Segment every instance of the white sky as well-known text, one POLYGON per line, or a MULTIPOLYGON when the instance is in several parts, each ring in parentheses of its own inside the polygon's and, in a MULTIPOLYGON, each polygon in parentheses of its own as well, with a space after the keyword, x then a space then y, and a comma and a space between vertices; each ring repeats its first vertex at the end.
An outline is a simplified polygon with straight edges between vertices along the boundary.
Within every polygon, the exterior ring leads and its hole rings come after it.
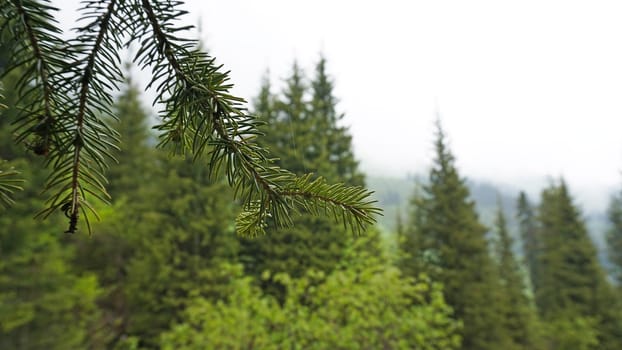
MULTIPOLYGON (((276 85, 287 77, 295 58, 310 73, 321 52, 327 57, 329 71, 335 79, 340 110, 346 113, 345 124, 350 126, 356 153, 364 170, 374 174, 401 175, 425 171, 432 158, 433 124, 436 100, 461 173, 471 179, 484 179, 524 187, 551 176, 564 176, 573 190, 592 194, 592 198, 579 198, 607 205, 604 192, 622 184, 622 1, 428 1, 230 0, 222 1, 192 0, 185 2, 190 25, 202 18, 203 37, 211 53, 231 71, 236 93, 250 100, 257 93, 261 77, 268 68, 276 85)), ((62 1, 65 6, 76 1, 62 1)))

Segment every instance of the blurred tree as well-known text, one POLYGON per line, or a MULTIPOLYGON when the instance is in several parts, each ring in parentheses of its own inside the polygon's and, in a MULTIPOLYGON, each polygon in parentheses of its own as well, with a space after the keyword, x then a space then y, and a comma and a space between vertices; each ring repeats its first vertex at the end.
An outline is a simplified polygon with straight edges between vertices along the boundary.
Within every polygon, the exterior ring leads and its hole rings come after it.
POLYGON ((518 222, 519 231, 522 242, 522 250, 525 263, 528 269, 530 285, 533 289, 537 280, 537 275, 538 269, 537 264, 538 260, 537 255, 539 251, 538 245, 537 226, 537 220, 535 211, 526 193, 521 190, 517 202, 517 207, 516 218, 518 222))
POLYGON ((111 122, 119 131, 120 149, 114 151, 114 155, 118 162, 112 162, 108 171, 109 189, 114 201, 111 207, 100 210, 105 222, 97 225, 98 233, 87 240, 76 241, 77 254, 74 260, 75 265, 86 271, 96 274, 104 292, 97 298, 101 314, 97 328, 100 333, 91 335, 91 339, 103 344, 102 347, 110 348, 126 335, 130 315, 129 296, 126 290, 128 270, 131 259, 135 256, 140 241, 138 233, 152 234, 138 229, 139 224, 133 216, 138 214, 137 206, 146 211, 156 206, 151 202, 147 205, 139 205, 153 199, 153 192, 164 178, 164 166, 170 163, 167 158, 150 147, 149 143, 152 136, 148 128, 148 115, 140 104, 140 93, 128 77, 124 91, 117 100, 114 107, 120 118, 111 122))
MULTIPOLYGON (((332 83, 325 72, 325 61, 322 57, 316 66, 316 74, 311 83, 311 92, 305 81, 304 73, 295 62, 281 96, 272 95, 269 78, 265 77, 259 94, 255 102, 255 112, 266 122, 264 130, 266 135, 260 142, 261 146, 283 156, 275 162, 299 174, 310 172, 319 172, 331 182, 345 182, 351 185, 363 185, 363 175, 359 172, 351 147, 351 138, 346 129, 338 124, 342 116, 336 113, 336 99, 333 94, 332 83)), ((312 215, 312 211, 304 211, 301 215, 295 218, 293 227, 280 229, 273 225, 268 228, 270 234, 259 239, 243 239, 242 259, 249 274, 258 277, 266 270, 273 273, 285 272, 294 277, 301 277, 309 268, 329 272, 336 266, 342 257, 344 249, 350 240, 349 232, 329 219, 312 215)), ((263 286, 282 301, 284 300, 284 287, 277 282, 263 280, 263 286)), ((369 231, 372 236, 378 232, 369 231)))
POLYGON ((282 349, 405 349, 445 350, 459 349, 460 339, 458 332, 460 324, 451 318, 451 308, 444 302, 440 285, 431 282, 424 275, 417 280, 402 277, 395 267, 381 263, 368 255, 360 256, 356 255, 348 258, 355 261, 335 270, 327 276, 320 272, 310 271, 301 278, 295 279, 285 274, 264 277, 280 280, 287 290, 287 298, 282 305, 269 296, 262 296, 260 291, 254 289, 249 280, 237 278, 226 299, 216 303, 198 299, 187 310, 185 322, 176 325, 161 338, 162 349, 239 349, 243 348, 282 349))
POLYGON ((554 321, 561 318, 580 317, 593 320, 596 327, 595 331, 598 337, 598 349, 617 349, 622 342, 622 315, 618 307, 611 308, 617 304, 603 270, 598 261, 596 249, 589 236, 579 209, 575 205, 563 179, 557 184, 552 184, 542 192, 538 218, 541 241, 541 251, 538 255, 538 270, 535 293, 537 305, 545 321, 554 321))
POLYGON ((618 288, 622 289, 622 192, 621 192, 611 198, 607 212, 609 221, 609 228, 606 234, 609 260, 612 266, 612 275, 617 284, 618 288))
POLYGON ((569 315, 560 315, 553 319, 548 320, 543 330, 546 349, 581 350, 589 350, 600 349, 598 335, 598 326, 596 320, 592 318, 580 317, 568 314, 569 315))
POLYGON ((417 178, 413 193, 410 199, 409 205, 408 220, 402 229, 402 232, 399 243, 399 253, 400 255, 398 264, 403 273, 408 276, 416 276, 420 273, 426 270, 426 264, 431 257, 429 250, 425 251, 424 242, 424 232, 421 231, 424 221, 424 210, 422 209, 424 198, 422 185, 417 178))
POLYGON ((538 336, 539 321, 537 315, 537 311, 529 298, 524 276, 519 264, 514 256, 513 247, 513 240, 509 232, 504 212, 499 200, 495 223, 496 239, 495 251, 498 261, 501 284, 500 292, 503 303, 502 322, 511 339, 512 344, 510 348, 515 349, 535 350, 543 347, 538 336))
POLYGON ((129 75, 123 92, 118 98, 113 107, 119 119, 110 123, 119 131, 119 149, 112 152, 116 161, 110 165, 106 175, 109 181, 108 191, 113 200, 124 196, 126 200, 131 200, 131 194, 136 193, 137 188, 147 185, 151 182, 158 165, 158 158, 157 154, 150 145, 156 137, 149 131, 149 117, 145 109, 141 106, 140 93, 129 75))
MULTIPOLYGON (((42 201, 38 199, 39 190, 44 184, 46 173, 41 171, 40 161, 20 147, 11 144, 12 127, 8 121, 13 119, 23 104, 27 105, 30 101, 21 99, 15 92, 15 85, 19 73, 6 75, 2 83, 6 89, 6 102, 12 108, 0 109, 0 157, 11 160, 8 164, 17 168, 28 181, 23 184, 23 191, 14 194, 17 203, 8 208, 0 207, 0 349, 56 349, 60 350, 86 348, 89 343, 88 339, 95 326, 94 321, 97 317, 96 298, 101 291, 93 274, 78 272, 70 263, 75 251, 63 245, 62 238, 54 234, 54 227, 60 223, 56 220, 44 223, 32 220, 31 208, 42 205, 42 201)), ((7 53, 0 50, 0 57, 7 53)))
POLYGON ((311 128, 313 135, 322 136, 324 140, 316 143, 316 147, 312 148, 311 156, 317 159, 327 159, 320 163, 323 167, 317 170, 319 174, 324 174, 330 182, 343 182, 349 185, 364 186, 365 182, 364 176, 358 167, 358 162, 353 154, 352 137, 345 126, 341 125, 344 114, 337 112, 336 106, 338 101, 334 94, 334 83, 327 73, 326 68, 326 60, 322 55, 315 67, 315 74, 311 84, 312 97, 310 102, 311 108, 311 128))
POLYGON ((124 287, 128 306, 127 334, 140 338, 141 346, 154 347, 160 333, 169 327, 172 322, 179 321, 182 313, 192 298, 201 297, 211 300, 226 297, 220 286, 232 277, 223 274, 219 267, 222 262, 236 262, 238 247, 233 224, 235 203, 227 200, 231 195, 226 184, 211 181, 208 176, 208 169, 184 160, 164 162, 165 173, 163 178, 155 178, 143 201, 131 205, 127 210, 132 214, 130 220, 125 221, 124 230, 118 234, 130 234, 136 238, 135 251, 127 266, 127 275, 124 287))
POLYGON ((454 158, 447 146, 447 142, 439 121, 437 121, 437 134, 435 144, 436 156, 429 177, 429 182, 423 186, 422 198, 416 204, 416 214, 422 216, 414 221, 418 224, 415 233, 422 235, 417 240, 422 246, 405 247, 407 253, 424 255, 425 270, 429 271, 431 278, 443 284, 446 302, 454 308, 456 319, 464 321, 462 349, 484 350, 489 349, 499 349, 508 343, 509 339, 502 326, 503 316, 498 298, 500 285, 495 272, 495 267, 489 253, 485 227, 479 222, 473 202, 469 198, 469 191, 464 181, 459 175, 454 163, 454 158))

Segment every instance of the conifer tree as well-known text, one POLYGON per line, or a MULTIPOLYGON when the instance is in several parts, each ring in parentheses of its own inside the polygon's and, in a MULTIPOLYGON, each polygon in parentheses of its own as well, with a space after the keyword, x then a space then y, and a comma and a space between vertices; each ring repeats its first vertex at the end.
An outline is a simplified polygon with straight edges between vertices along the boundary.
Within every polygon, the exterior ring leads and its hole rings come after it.
POLYGON ((602 287, 603 277, 601 269, 596 258, 596 250, 587 233, 587 229, 579 211, 574 204, 563 179, 558 185, 553 184, 542 192, 541 201, 538 216, 542 250, 537 263, 541 266, 535 290, 536 300, 540 310, 545 317, 555 314, 564 310, 573 310, 580 315, 590 315, 595 306, 594 291, 602 287))
POLYGON ((340 125, 345 114, 337 112, 337 100, 334 94, 334 83, 326 71, 326 59, 322 56, 315 67, 315 76, 311 83, 312 96, 311 103, 312 123, 311 127, 315 135, 324 135, 325 139, 315 148, 316 158, 328 159, 323 168, 318 168, 319 174, 327 174, 326 177, 331 181, 343 182, 347 184, 361 186, 365 184, 364 176, 358 168, 358 162, 355 158, 352 145, 352 138, 346 126, 340 125), (335 174, 329 177, 330 173, 335 174))
POLYGON ((119 133, 119 149, 112 152, 116 162, 110 165, 107 175, 109 180, 108 191, 114 201, 122 196, 127 196, 130 192, 134 192, 137 188, 150 182, 151 175, 155 170, 156 154, 150 146, 154 138, 149 129, 148 116, 140 101, 140 93, 129 76, 126 83, 125 90, 117 100, 114 107, 119 118, 114 124, 119 133))
POLYGON ((496 238, 495 251, 498 260, 499 272, 501 283, 500 293, 503 307, 502 312, 502 321, 505 329, 510 337, 512 343, 511 348, 516 349, 534 350, 539 348, 540 344, 537 338, 537 314, 535 309, 527 296, 527 288, 525 284, 525 280, 519 264, 515 257, 513 250, 513 240, 509 232, 506 218, 500 203, 497 211, 495 223, 496 238))
POLYGON ((611 308, 615 305, 610 285, 607 281, 603 270, 598 261, 596 249, 589 236, 580 211, 573 202, 565 182, 561 180, 558 184, 552 184, 542 192, 541 201, 538 215, 539 231, 538 235, 541 239, 541 251, 538 255, 538 263, 539 269, 535 292, 537 305, 545 321, 555 324, 569 318, 577 318, 593 322, 598 338, 598 349, 616 349, 622 341, 620 312, 618 308, 611 308))
POLYGON ((409 202, 408 221, 403 227, 399 242, 399 250, 400 256, 399 265, 401 270, 408 276, 416 276, 425 271, 426 263, 431 261, 429 260, 434 258, 429 254, 430 251, 425 251, 424 242, 425 237, 422 231, 423 219, 424 212, 423 207, 423 200, 422 185, 418 179, 415 183, 415 188, 409 202))
MULTIPOLYGON (((260 141, 261 145, 282 156, 276 163, 299 174, 318 172, 333 182, 348 182, 353 185, 362 185, 363 178, 359 171, 351 149, 351 137, 347 134, 347 130, 337 124, 341 117, 335 111, 336 100, 333 95, 332 84, 325 71, 325 60, 321 59, 317 66, 316 75, 311 82, 311 90, 306 80, 304 73, 297 63, 293 64, 292 71, 281 94, 276 96, 271 93, 269 78, 264 78, 261 90, 255 102, 255 113, 266 122, 265 131, 266 136, 260 141)), ((348 232, 328 219, 315 217, 308 212, 304 212, 294 220, 294 227, 279 229, 273 226, 269 228, 270 235, 255 239, 243 239, 242 259, 245 263, 248 272, 259 277, 264 271, 285 272, 294 277, 300 277, 309 269, 315 269, 327 272, 333 269, 338 263, 349 240, 348 232)), ((281 288, 265 280, 264 287, 269 289, 282 300, 281 288)))
MULTIPOLYGON (((2 84, 6 89, 6 104, 12 108, 0 109, 0 154, 29 181, 20 184, 24 190, 14 193, 15 203, 6 209, 0 205, 0 349, 58 350, 88 348, 97 312, 95 301, 101 291, 93 274, 75 270, 71 263, 75 251, 63 244, 63 239, 54 233, 60 221, 54 219, 44 223, 32 220, 31 208, 42 205, 42 201, 37 199, 40 187, 44 184, 46 174, 41 172, 37 157, 11 143, 13 126, 9 124, 21 107, 30 103, 27 99, 20 99, 15 90, 15 84, 20 75, 16 72, 4 78, 2 84)), ((7 52, 0 51, 0 60, 7 52)))
POLYGON ((137 337, 141 346, 154 348, 159 336, 172 322, 179 321, 184 308, 194 298, 200 297, 210 300, 216 300, 225 296, 221 286, 229 281, 230 276, 224 275, 219 266, 224 262, 235 262, 238 250, 238 245, 233 226, 235 204, 226 199, 232 196, 223 182, 212 182, 207 168, 198 166, 190 161, 176 159, 162 164, 165 170, 163 178, 155 178, 146 194, 141 197, 145 199, 127 208, 131 215, 125 222, 123 231, 117 234, 128 234, 135 237, 135 249, 126 269, 127 276, 124 288, 128 298, 127 334, 137 337))
POLYGON ((98 234, 78 246, 78 264, 88 271, 96 273, 105 291, 98 301, 103 314, 98 325, 103 334, 99 335, 108 349, 119 345, 129 336, 143 347, 154 347, 161 332, 177 319, 190 299, 200 297, 212 300, 223 296, 218 286, 228 279, 217 268, 224 261, 235 262, 239 245, 233 231, 234 209, 227 186, 210 178, 208 168, 185 159, 170 158, 164 151, 156 152, 149 149, 150 135, 147 123, 148 114, 140 107, 139 93, 129 81, 126 92, 119 97, 116 107, 124 119, 119 121, 121 147, 115 155, 119 162, 111 165, 110 179, 116 200, 111 208, 111 213, 103 211, 109 219, 97 225, 98 234))
MULTIPOLYGON (((333 93, 333 83, 326 71, 326 60, 322 57, 316 66, 315 75, 309 82, 304 71, 294 61, 290 77, 286 81, 285 87, 279 96, 272 94, 269 77, 264 77, 261 90, 255 102, 255 112, 266 124, 263 130, 265 135, 259 144, 283 156, 275 162, 280 166, 287 168, 298 174, 311 173, 320 174, 332 182, 344 183, 359 186, 364 185, 364 177, 358 169, 358 165, 351 148, 351 138, 346 128, 338 124, 344 115, 336 112, 337 100, 333 93)), ((285 272, 295 277, 302 276, 309 268, 327 272, 333 269, 341 259, 344 247, 352 242, 348 231, 341 225, 337 225, 326 218, 316 217, 306 210, 294 220, 294 227, 282 229, 271 225, 269 236, 253 240, 244 240, 242 260, 246 262, 247 269, 252 275, 260 276, 263 271, 285 272)), ((264 287, 270 290, 283 301, 282 288, 264 280, 264 287)), ((368 229, 365 234, 379 239, 378 231, 368 229)), ((365 246, 373 251, 376 244, 365 246)))
POLYGON ((516 209, 517 207, 516 217, 518 224, 519 231, 522 242, 522 249, 524 260, 528 270, 530 283, 531 287, 533 288, 537 281, 537 274, 538 270, 537 263, 537 255, 539 250, 538 246, 537 225, 536 217, 533 206, 532 206, 526 193, 521 191, 518 198, 516 209))
POLYGON ((103 223, 97 225, 98 234, 93 236, 88 240, 77 241, 77 254, 74 262, 84 270, 96 274, 104 291, 98 298, 101 315, 97 328, 99 333, 91 336, 107 347, 113 347, 127 332, 130 315, 127 289, 128 269, 138 247, 140 240, 139 233, 152 235, 148 231, 129 229, 138 222, 132 217, 137 214, 139 203, 148 202, 151 206, 143 207, 144 212, 153 208, 151 191, 161 184, 164 172, 163 167, 171 162, 160 152, 156 152, 148 145, 152 136, 148 127, 148 115, 140 103, 140 93, 129 77, 125 84, 124 91, 117 100, 114 107, 120 118, 113 122, 119 132, 120 148, 114 151, 114 156, 117 161, 110 164, 107 174, 109 181, 109 191, 113 199, 113 204, 109 209, 102 212, 106 219, 103 223))
POLYGON ((421 235, 421 247, 418 252, 408 251, 417 254, 426 254, 431 257, 426 262, 426 267, 433 279, 442 283, 447 302, 453 307, 456 318, 462 320, 464 327, 462 332, 463 340, 463 349, 474 350, 499 349, 509 342, 502 328, 500 308, 497 298, 499 285, 494 265, 489 253, 485 227, 479 222, 473 201, 469 199, 469 191, 464 180, 458 173, 453 155, 448 148, 444 133, 438 120, 434 164, 429 175, 429 182, 424 185, 421 203, 417 208, 421 216, 417 230, 421 235))
POLYGON ((608 255, 609 260, 612 266, 612 275, 617 284, 618 288, 622 291, 622 193, 619 193, 613 197, 612 197, 607 211, 609 222, 609 228, 606 237, 607 239, 608 255))

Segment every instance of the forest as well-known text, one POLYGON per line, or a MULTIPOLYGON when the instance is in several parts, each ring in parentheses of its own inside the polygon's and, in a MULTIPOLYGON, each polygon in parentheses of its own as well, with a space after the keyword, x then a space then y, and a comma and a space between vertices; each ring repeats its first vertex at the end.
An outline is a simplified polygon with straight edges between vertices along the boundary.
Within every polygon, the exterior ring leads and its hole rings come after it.
MULTIPOLYGON (((553 180, 535 199, 522 192, 512 201, 512 218, 500 200, 491 226, 484 224, 448 141, 441 119, 437 119, 430 170, 409 195, 409 204, 388 231, 373 223, 382 210, 376 206, 352 146, 352 137, 340 111, 328 60, 320 55, 312 71, 305 71, 294 61, 281 89, 274 89, 274 78, 266 74, 248 110, 253 119, 236 119, 257 142, 247 150, 271 166, 217 158, 231 147, 224 138, 197 142, 193 135, 220 133, 200 123, 188 128, 193 134, 179 134, 179 119, 171 118, 187 109, 211 122, 219 117, 200 113, 204 95, 183 95, 187 87, 165 86, 166 116, 153 116, 132 73, 132 63, 102 54, 118 66, 118 71, 99 71, 104 78, 101 89, 83 99, 69 88, 47 91, 45 75, 36 75, 60 61, 52 52, 56 43, 44 41, 39 52, 24 43, 34 36, 55 39, 40 1, 11 1, 18 16, 2 11, 0 71, 3 75, 0 126, 0 349, 313 349, 616 350, 622 347, 622 189, 609 200, 606 265, 600 260, 580 207, 563 177, 553 180), (68 104, 100 99, 84 117, 96 131, 68 143, 70 158, 64 158, 62 133, 78 130, 62 124, 57 131, 42 114, 66 107, 45 105, 48 92, 68 104), (84 165, 95 170, 74 173, 85 178, 80 193, 56 184, 73 178, 63 173, 62 165, 78 156, 80 148, 85 148, 84 165), (269 179, 281 192, 267 196, 242 179, 245 170, 264 169, 255 179, 269 179), (44 28, 30 36, 19 37, 19 22, 44 28), (282 199, 287 193, 306 190, 306 198, 282 199), (110 148, 87 148, 105 139, 110 148), (106 85, 107 73, 115 74, 116 83, 106 85), (252 206, 257 197, 267 208, 252 206), (179 148, 190 147, 193 152, 179 154, 179 148), (117 84, 118 94, 107 90, 117 84), (101 180, 97 165, 103 161, 101 180)), ((228 96, 227 80, 209 58, 196 52, 200 72, 221 96, 228 96)), ((107 11, 96 1, 87 1, 85 7, 103 15, 92 20, 98 29, 107 11)), ((162 24, 174 17, 164 5, 153 10, 162 24)), ((141 57, 143 62, 157 53, 173 55, 154 45, 153 52, 141 57)), ((58 79, 73 88, 85 80, 58 79)), ((163 75, 168 72, 160 62, 154 71, 163 75)), ((171 46, 184 54, 188 46, 171 46)), ((217 112, 229 105, 213 107, 217 112)))

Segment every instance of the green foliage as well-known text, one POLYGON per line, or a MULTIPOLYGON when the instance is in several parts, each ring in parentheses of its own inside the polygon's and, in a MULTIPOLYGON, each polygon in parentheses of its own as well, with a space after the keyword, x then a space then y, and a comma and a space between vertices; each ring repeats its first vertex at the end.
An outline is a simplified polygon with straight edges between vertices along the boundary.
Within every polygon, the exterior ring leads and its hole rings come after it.
POLYGON ((521 191, 518 198, 516 208, 517 208, 516 217, 519 227, 519 231, 522 242, 522 249, 525 263, 528 269, 529 275, 529 279, 531 286, 535 286, 538 280, 537 274, 538 272, 538 260, 537 256, 539 249, 537 224, 537 220, 535 210, 530 202, 526 193, 521 191))
POLYGON ((232 224, 234 216, 233 204, 225 200, 229 194, 224 184, 210 183, 205 179, 207 170, 198 175, 199 167, 172 163, 166 178, 157 182, 157 186, 162 186, 159 191, 151 190, 149 195, 145 197, 146 204, 139 204, 130 209, 135 219, 126 224, 125 231, 134 231, 136 251, 128 263, 125 289, 128 296, 128 310, 129 316, 127 330, 129 334, 136 335, 148 343, 155 341, 158 333, 167 328, 171 322, 177 320, 190 299, 197 297, 214 298, 224 297, 224 293, 219 287, 231 277, 222 274, 218 267, 220 263, 234 260, 237 252, 237 242, 232 224))
MULTIPOLYGON (((428 272, 433 279, 443 284, 446 300, 454 309, 456 319, 464 321, 462 349, 501 349, 508 341, 502 326, 500 308, 497 296, 499 284, 492 259, 489 254, 485 228, 479 221, 464 180, 460 177, 454 163, 454 158, 447 146, 446 140, 439 121, 437 137, 435 144, 436 156, 429 178, 429 182, 424 186, 421 198, 415 200, 417 218, 412 218, 415 224, 414 235, 415 244, 402 248, 405 252, 414 256, 419 255, 413 261, 424 261, 424 270, 428 272)), ((416 265, 409 268, 405 266, 405 271, 412 270, 416 265)))
MULTIPOLYGON (((544 190, 537 214, 523 193, 518 200, 520 230, 542 320, 536 318, 502 211, 497 218, 496 266, 489 255, 486 234, 439 124, 435 163, 430 172, 430 181, 413 195, 408 219, 400 226, 400 259, 388 255, 376 230, 368 230, 364 238, 352 239, 350 229, 362 231, 378 212, 363 185, 364 180, 353 155, 350 135, 343 125, 324 58, 319 59, 313 78, 308 81, 296 64, 282 94, 272 95, 267 79, 255 104, 259 120, 247 114, 242 100, 231 95, 228 76, 212 57, 198 51, 196 43, 178 35, 184 31, 174 22, 184 16, 180 1, 85 1, 81 12, 85 18, 74 39, 64 40, 53 20, 54 11, 45 1, 6 0, 0 8, 0 52, 7 108, 0 110, 0 158, 9 160, 0 172, 0 202, 16 201, 0 215, 0 349, 229 349, 250 348, 273 349, 619 349, 622 339, 622 304, 607 281, 579 213, 563 182, 544 190), (114 106, 111 96, 122 78, 117 50, 128 43, 138 43, 137 59, 143 68, 152 68, 154 87, 162 104, 157 136, 150 135, 136 88, 129 83, 114 106), (99 234, 81 241, 55 235, 56 215, 45 222, 31 220, 31 208, 45 206, 38 198, 40 188, 47 188, 50 200, 44 214, 61 209, 70 219, 71 232, 90 204, 104 220, 93 225, 99 234), (236 195, 246 210, 237 218, 238 232, 260 236, 266 229, 272 234, 243 242, 243 255, 236 235, 236 195), (151 149, 152 138, 160 137, 162 147, 186 156, 172 159, 161 151, 151 149), (28 181, 17 183, 13 167, 28 181), (331 216, 345 224, 345 228, 329 220, 331 216), (272 160, 268 149, 283 157, 272 160), (295 227, 283 229, 280 225, 294 222, 295 227), (16 146, 14 138, 27 146, 16 146)), ((608 235, 611 261, 618 267, 618 236, 622 200, 615 196, 610 206, 611 229, 608 235)))
MULTIPOLYGON (((362 204, 367 194, 356 187, 352 189, 327 184, 323 178, 304 174, 309 171, 323 174, 329 181, 354 185, 363 185, 363 176, 359 171, 351 147, 351 138, 346 129, 338 124, 343 116, 336 112, 336 99, 333 94, 332 83, 326 72, 326 62, 322 57, 316 66, 316 74, 308 84, 303 72, 295 62, 281 94, 272 94, 269 77, 265 77, 259 94, 255 101, 255 111, 265 123, 261 130, 266 134, 260 141, 260 145, 282 156, 276 163, 293 171, 300 176, 295 187, 320 195, 324 192, 334 193, 335 198, 341 198, 342 203, 334 205, 352 205, 356 202, 348 203, 348 197, 362 204)), ((274 225, 268 226, 269 236, 243 240, 242 260, 248 273, 258 278, 266 270, 272 273, 285 272, 295 278, 302 277, 308 269, 314 269, 328 273, 337 265, 342 257, 344 248, 349 244, 348 230, 317 214, 325 213, 336 218, 341 214, 330 207, 311 206, 300 203, 301 215, 295 218, 293 227, 280 229, 274 225)), ((264 290, 268 290, 280 300, 284 300, 283 286, 277 281, 263 280, 262 285, 264 290)), ((365 204, 372 212, 374 203, 369 201, 365 204)), ((358 224, 352 221, 349 226, 358 224)), ((367 234, 373 234, 370 229, 367 234)))
MULTIPOLYGON (((20 183, 21 191, 12 193, 16 203, 0 212, 0 349, 74 349, 87 347, 98 312, 95 299, 102 293, 95 275, 75 270, 71 262, 75 252, 53 233, 59 222, 55 220, 45 223, 32 220, 32 208, 43 204, 38 198, 39 189, 43 186, 45 174, 41 172, 39 162, 11 143, 12 133, 9 121, 13 120, 21 105, 30 103, 29 99, 20 99, 14 90, 18 71, 4 77, 3 84, 6 88, 6 102, 11 107, 0 110, 0 157, 11 161, 2 165, 2 170, 13 167, 20 170, 19 176, 28 180, 20 183)), ((11 185, 16 184, 14 174, 7 177, 11 185)), ((0 59, 8 53, 0 50, 0 59)))
POLYGON ((128 79, 124 93, 118 99, 114 109, 121 118, 110 123, 120 130, 120 148, 113 153, 118 162, 111 163, 107 174, 110 184, 109 188, 114 201, 111 206, 99 211, 105 221, 101 224, 96 224, 97 234, 90 239, 77 241, 77 253, 74 259, 74 264, 97 276, 103 291, 98 298, 98 305, 101 312, 97 322, 97 333, 91 335, 90 340, 94 347, 111 348, 127 335, 131 310, 127 288, 130 263, 137 253, 137 249, 149 249, 140 245, 140 234, 153 235, 153 231, 141 230, 138 220, 143 211, 153 211, 154 205, 146 206, 140 204, 153 199, 155 186, 170 186, 160 168, 171 164, 166 157, 161 157, 149 147, 150 135, 147 126, 147 115, 140 105, 139 94, 135 86, 128 79))
POLYGON ((31 207, 42 204, 36 199, 37 189, 42 181, 28 161, 18 158, 13 162, 32 183, 26 183, 22 192, 16 194, 16 203, 0 214, 0 349, 76 349, 86 347, 97 312, 95 301, 101 291, 96 278, 93 274, 77 272, 70 263, 73 255, 73 250, 62 243, 57 236, 53 234, 56 222, 49 222, 44 225, 33 220, 29 211, 31 207))
POLYGON ((499 205, 495 224, 496 238, 495 251, 498 261, 499 275, 501 283, 499 290, 503 325, 511 340, 511 349, 526 349, 533 350, 538 349, 541 344, 538 338, 537 329, 540 325, 537 316, 537 311, 527 295, 528 291, 522 271, 513 253, 513 240, 509 233, 506 219, 501 205, 499 205))
POLYGON ((244 235, 262 235, 268 218, 280 226, 291 224, 290 213, 314 206, 333 213, 349 227, 356 231, 374 222, 379 209, 370 205, 370 192, 361 188, 353 189, 341 184, 328 185, 320 179, 310 191, 310 182, 274 165, 267 151, 255 143, 260 121, 246 113, 243 99, 230 94, 231 85, 228 74, 211 56, 197 49, 197 42, 179 35, 191 27, 178 26, 177 22, 186 14, 180 1, 143 0, 139 2, 87 0, 82 2, 81 17, 76 37, 65 41, 54 19, 55 9, 45 1, 10 0, 3 3, 0 36, 2 46, 14 52, 5 71, 23 69, 17 84, 18 94, 29 101, 17 119, 17 140, 28 144, 34 153, 45 157, 47 166, 52 170, 44 187, 49 194, 47 207, 39 214, 44 217, 61 210, 69 219, 68 233, 76 232, 80 215, 90 231, 89 213, 96 215, 94 201, 109 202, 105 172, 118 142, 117 131, 109 125, 109 120, 120 116, 112 110, 112 94, 122 80, 119 55, 120 48, 136 44, 139 48, 134 59, 142 69, 152 69, 152 79, 148 86, 156 89, 156 102, 163 104, 157 128, 160 132, 160 143, 194 159, 204 156, 208 159, 208 168, 214 176, 224 172, 235 196, 241 199, 245 210, 237 219, 237 231, 244 235))
POLYGON ((544 330, 546 346, 547 349, 582 350, 601 349, 598 338, 597 323, 595 319, 568 315, 565 317, 561 317, 548 321, 544 330))
POLYGON ((595 304, 594 291, 603 287, 605 282, 602 270, 596 258, 596 250, 588 235, 584 222, 578 209, 574 204, 565 183, 561 181, 558 185, 553 184, 543 191, 538 216, 540 234, 542 238, 541 251, 538 264, 540 267, 535 291, 537 303, 542 314, 547 317, 563 311, 574 310, 579 315, 587 316, 591 315, 595 304))
POLYGON ((607 240, 608 254, 609 259, 612 265, 612 276, 620 288, 622 288, 622 193, 620 193, 613 197, 612 197, 607 212, 610 225, 606 235, 607 240))
POLYGON ((562 317, 591 318, 597 323, 599 349, 616 349, 622 341, 621 313, 604 272, 598 261, 595 246, 590 239, 579 209, 574 204, 565 182, 561 180, 558 184, 552 184, 542 192, 538 218, 541 241, 538 265, 539 269, 535 292, 537 305, 545 321, 555 320, 562 317))
POLYGON ((339 269, 327 276, 320 272, 309 271, 303 278, 293 279, 284 273, 266 277, 280 280, 286 287, 287 299, 282 305, 253 287, 250 280, 237 278, 231 292, 225 300, 213 303, 200 298, 188 308, 186 322, 177 325, 162 336, 162 349, 237 349, 246 348, 281 349, 458 349, 460 341, 457 331, 459 324, 450 318, 451 310, 444 302, 440 286, 423 277, 416 281, 402 277, 397 269, 368 260, 364 263, 359 259, 359 264, 339 269))
POLYGON ((410 199, 408 218, 407 224, 402 227, 398 243, 399 247, 399 266, 405 275, 410 276, 417 276, 420 272, 425 270, 427 265, 433 257, 430 250, 425 250, 424 241, 424 233, 421 231, 424 218, 422 184, 416 181, 414 190, 410 199))
MULTIPOLYGON (((11 196, 15 191, 23 190, 18 184, 24 181, 16 175, 20 173, 12 167, 7 167, 4 160, 0 159, 0 204, 6 207, 14 203, 14 202, 11 196)), ((0 111, 6 108, 6 106, 0 103, 0 111)), ((0 100, 4 100, 4 96, 0 93, 0 100)))
POLYGON ((16 191, 22 190, 22 186, 18 185, 24 181, 18 176, 19 172, 12 167, 5 167, 6 162, 0 161, 0 165, 3 168, 0 168, 0 203, 6 207, 7 207, 14 203, 14 202, 11 196, 16 191))
POLYGON ((180 317, 189 299, 200 297, 211 299, 223 297, 224 293, 219 287, 231 279, 219 270, 219 263, 236 259, 238 242, 233 231, 234 209, 229 188, 223 182, 214 182, 209 176, 209 169, 201 164, 194 164, 189 160, 170 158, 149 148, 150 136, 147 129, 147 116, 140 106, 137 90, 131 84, 119 100, 117 109, 122 112, 123 120, 119 120, 122 144, 128 145, 114 153, 120 163, 111 165, 109 177, 116 200, 109 209, 101 212, 106 220, 96 226, 99 233, 87 242, 80 242, 76 262, 85 269, 97 275, 105 292, 98 300, 102 314, 98 322, 98 341, 108 348, 129 348, 132 342, 141 347, 154 347, 159 334, 180 317))
POLYGON ((158 159, 157 153, 150 146, 154 138, 148 127, 148 116, 141 105, 138 88, 133 83, 129 77, 123 92, 116 101, 114 108, 115 114, 120 117, 111 123, 119 132, 119 149, 114 151, 113 156, 118 161, 111 164, 107 172, 107 177, 109 184, 107 188, 113 200, 125 197, 129 200, 137 189, 151 182, 154 177, 158 175, 157 165, 158 159))

